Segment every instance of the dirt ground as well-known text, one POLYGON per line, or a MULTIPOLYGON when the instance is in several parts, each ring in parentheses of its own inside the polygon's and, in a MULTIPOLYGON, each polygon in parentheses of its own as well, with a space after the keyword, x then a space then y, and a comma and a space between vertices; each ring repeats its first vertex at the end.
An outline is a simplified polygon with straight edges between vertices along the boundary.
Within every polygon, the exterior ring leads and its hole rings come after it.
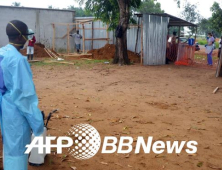
POLYGON ((205 52, 205 48, 204 46, 200 46, 200 51, 196 51, 195 53, 195 57, 194 62, 191 66, 197 68, 211 69, 214 70, 216 69, 218 62, 218 49, 215 49, 212 54, 213 58, 212 57, 213 61, 213 65, 212 66, 208 66, 207 63, 207 54, 205 52))
POLYGON ((222 101, 222 89, 215 94, 211 94, 216 87, 222 87, 222 78, 215 78, 215 70, 172 65, 160 66, 152 66, 146 67, 138 64, 130 66, 125 66, 121 67, 112 65, 100 64, 93 64, 85 66, 59 65, 52 66, 48 65, 39 66, 37 65, 32 65, 34 80, 39 98, 40 102, 39 107, 47 113, 54 109, 59 109, 49 124, 50 129, 49 132, 52 136, 64 136, 72 126, 81 123, 86 123, 90 124, 96 128, 100 134, 103 142, 104 136, 130 136, 134 138, 141 136, 145 138, 153 136, 154 140, 171 141, 194 140, 198 142, 198 150, 197 154, 189 155, 183 150, 181 154, 172 154, 170 155, 165 152, 160 155, 156 155, 152 152, 148 154, 141 153, 137 154, 132 153, 128 155, 120 154, 101 154, 101 147, 96 156, 88 160, 83 161, 77 160, 71 157, 67 157, 68 160, 62 161, 66 153, 59 155, 54 154, 48 155, 44 165, 40 167, 30 167, 29 170, 71 170, 71 166, 80 170, 194 170, 198 169, 205 170, 215 169, 218 170, 222 168, 222 101))
MULTIPOLYGON (((102 60, 107 59, 113 59, 115 55, 116 51, 116 49, 115 45, 111 44, 106 44, 105 46, 99 49, 94 49, 87 52, 92 54, 92 59, 97 59, 101 60, 102 58, 102 60)), ((140 56, 131 51, 128 50, 128 56, 131 62, 135 63, 139 63, 140 61, 140 56)))

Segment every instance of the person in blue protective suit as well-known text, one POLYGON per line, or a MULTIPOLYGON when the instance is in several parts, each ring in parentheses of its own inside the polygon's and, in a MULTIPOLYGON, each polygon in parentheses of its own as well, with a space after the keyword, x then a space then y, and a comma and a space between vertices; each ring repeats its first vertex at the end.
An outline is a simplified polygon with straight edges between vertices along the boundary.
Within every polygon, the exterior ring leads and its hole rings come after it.
POLYGON ((24 154, 26 149, 26 145, 31 143, 31 130, 34 134, 36 136, 42 135, 44 126, 43 119, 41 112, 38 107, 38 99, 36 94, 35 87, 33 83, 32 74, 29 64, 26 57, 22 56, 19 51, 24 45, 27 40, 28 33, 28 29, 26 24, 22 22, 17 20, 13 20, 7 24, 6 30, 9 40, 9 44, 4 47, 0 48, 0 117, 1 129, 3 140, 3 162, 4 170, 28 170, 28 155, 24 154))

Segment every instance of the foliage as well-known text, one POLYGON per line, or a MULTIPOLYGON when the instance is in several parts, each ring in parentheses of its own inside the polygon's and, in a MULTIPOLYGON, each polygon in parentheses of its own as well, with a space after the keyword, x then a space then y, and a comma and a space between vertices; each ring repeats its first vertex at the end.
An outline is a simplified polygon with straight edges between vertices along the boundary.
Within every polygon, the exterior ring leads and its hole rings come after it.
POLYGON ((181 1, 179 0, 174 0, 177 4, 177 5, 179 9, 181 5, 181 1))
MULTIPOLYGON (((199 39, 198 37, 197 41, 199 44, 200 45, 206 45, 207 43, 207 39, 206 38, 204 39, 199 39)), ((216 41, 215 44, 216 48, 219 48, 219 42, 216 41)))
MULTIPOLYGON (((173 32, 176 32, 177 36, 179 35, 179 27, 177 26, 171 26, 173 27, 169 27, 168 32, 169 35, 173 35, 173 32)), ((180 35, 181 36, 183 37, 184 35, 184 27, 181 27, 180 32, 181 30, 180 35)))
POLYGON ((184 9, 181 14, 182 14, 182 16, 185 20, 189 22, 194 23, 198 21, 199 21, 200 17, 199 11, 197 9, 197 4, 192 4, 186 1, 185 6, 184 4, 184 9))
MULTIPOLYGON (((109 24, 111 28, 115 28, 118 24, 119 18, 119 9, 117 1, 105 0, 107 1, 93 0, 87 0, 85 5, 87 10, 93 13, 96 19, 101 19, 104 23, 109 24)), ((80 3, 83 0, 79 0, 80 3)))
POLYGON ((216 37, 220 37, 222 32, 222 20, 221 22, 222 14, 222 10, 218 3, 215 2, 211 8, 212 13, 212 17, 208 19, 203 18, 203 20, 202 18, 198 25, 199 26, 198 31, 200 34, 204 34, 207 35, 207 33, 212 32, 216 37))
POLYGON ((138 12, 143 13, 164 13, 164 10, 161 9, 161 5, 158 1, 157 3, 157 0, 143 0, 141 3, 140 7, 137 9, 138 12))
POLYGON ((217 31, 216 30, 214 26, 212 24, 212 18, 206 19, 207 18, 203 18, 198 24, 198 34, 206 35, 210 32, 213 33, 214 36, 219 37, 220 37, 221 33, 217 31))
POLYGON ((215 30, 216 31, 220 33, 222 33, 222 10, 219 4, 220 3, 214 2, 213 6, 211 8, 212 14, 212 18, 210 19, 211 25, 212 23, 212 26, 215 30))
MULTIPOLYGON (((66 10, 74 10, 75 12, 75 16, 78 17, 88 17, 93 16, 91 12, 90 14, 90 12, 85 10, 86 9, 79 7, 81 8, 75 7, 72 5, 68 6, 67 8, 63 8, 64 10, 68 9, 66 10)), ((60 9, 51 5, 49 5, 48 8, 51 9, 60 9)))
POLYGON ((11 6, 20 7, 21 7, 21 3, 19 2, 13 2, 11 6))
POLYGON ((55 7, 51 5, 50 6, 49 4, 48 9, 60 9, 57 7, 55 7))
MULTIPOLYGON (((196 23, 199 22, 201 17, 198 10, 197 9, 197 4, 192 4, 186 1, 184 7, 183 11, 181 13, 181 17, 187 21, 192 23, 196 23)), ((195 28, 191 27, 189 27, 190 30, 190 34, 193 34, 195 32, 195 28)))
POLYGON ((93 16, 93 14, 91 12, 87 11, 83 8, 79 7, 81 8, 74 7, 73 5, 71 5, 67 7, 67 9, 72 10, 74 10, 76 12, 75 15, 77 17, 86 17, 93 16))
POLYGON ((206 19, 205 18, 201 19, 201 20, 198 25, 199 27, 198 28, 198 32, 199 34, 203 34, 206 35, 207 33, 212 31, 212 26, 210 22, 210 19, 206 19))
MULTIPOLYGON (((115 29, 119 23, 120 13, 119 5, 118 4, 117 0, 74 0, 77 1, 81 6, 85 1, 85 9, 93 14, 96 19, 100 19, 101 20, 105 23, 110 25, 110 29, 115 29)), ((131 0, 129 5, 132 10, 132 8, 138 8, 140 4, 141 0, 131 0)), ((133 15, 133 11, 131 10, 130 15, 132 17, 133 15)), ((133 22, 132 18, 129 20, 133 22)))

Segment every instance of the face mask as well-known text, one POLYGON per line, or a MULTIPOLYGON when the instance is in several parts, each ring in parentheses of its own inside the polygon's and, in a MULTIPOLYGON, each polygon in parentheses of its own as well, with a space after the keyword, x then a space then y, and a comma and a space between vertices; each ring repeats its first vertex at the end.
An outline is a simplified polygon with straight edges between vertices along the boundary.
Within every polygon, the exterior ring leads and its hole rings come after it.
POLYGON ((28 35, 28 40, 32 40, 33 39, 33 35, 28 35))
MULTIPOLYGON (((27 40, 26 36, 22 34, 20 30, 13 24, 10 22, 8 23, 13 26, 19 33, 24 39, 26 42, 27 40)), ((9 42, 9 44, 10 44, 20 47, 22 49, 24 46, 24 44, 17 44, 9 42)))

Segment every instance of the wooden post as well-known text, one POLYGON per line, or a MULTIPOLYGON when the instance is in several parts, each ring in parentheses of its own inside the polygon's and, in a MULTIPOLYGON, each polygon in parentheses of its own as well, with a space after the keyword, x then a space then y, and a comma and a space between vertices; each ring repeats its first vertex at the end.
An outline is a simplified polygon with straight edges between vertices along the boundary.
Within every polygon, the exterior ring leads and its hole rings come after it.
POLYGON ((53 28, 53 39, 52 46, 54 52, 55 50, 55 24, 52 24, 53 28))
POLYGON ((195 33, 195 42, 193 43, 196 43, 197 33, 197 28, 196 26, 195 33))
POLYGON ((141 17, 141 65, 143 65, 143 20, 141 17))
POLYGON ((70 44, 69 46, 70 41, 69 34, 69 24, 67 24, 67 54, 69 54, 70 48, 70 44))
POLYGON ((108 27, 109 29, 108 23, 106 27, 107 35, 107 44, 109 44, 109 34, 108 27))
POLYGON ((82 24, 83 32, 83 53, 85 53, 85 29, 84 24, 82 24))
POLYGON ((180 53, 179 42, 180 44, 180 37, 181 27, 179 26, 178 40, 178 42, 176 52, 176 61, 180 53))
POLYGON ((137 49, 138 40, 139 34, 140 22, 140 18, 139 16, 138 21, 137 34, 136 38, 135 51, 135 55, 137 51, 137 49))
POLYGON ((92 21, 92 41, 91 50, 93 50, 94 46, 94 39, 93 41, 94 37, 94 21, 92 21))
POLYGON ((79 22, 77 22, 76 26, 76 30, 79 30, 79 22))
POLYGON ((216 77, 222 77, 222 52, 221 50, 220 56, 218 62, 216 73, 216 77))

